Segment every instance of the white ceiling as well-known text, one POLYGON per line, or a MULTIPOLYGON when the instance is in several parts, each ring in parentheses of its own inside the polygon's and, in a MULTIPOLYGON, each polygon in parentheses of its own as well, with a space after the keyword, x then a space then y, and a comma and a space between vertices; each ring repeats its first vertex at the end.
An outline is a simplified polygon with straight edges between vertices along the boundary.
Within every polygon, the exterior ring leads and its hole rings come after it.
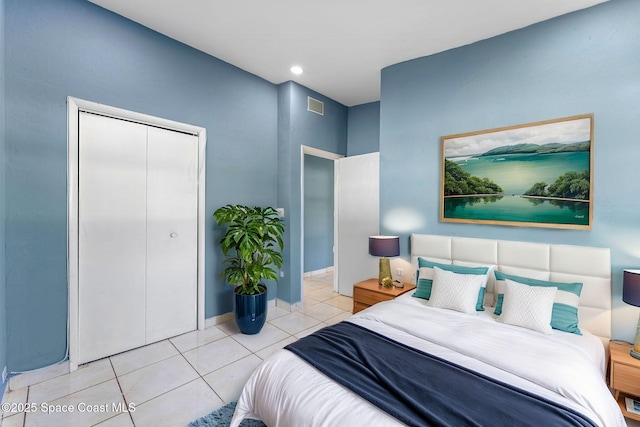
POLYGON ((289 0, 89 0, 92 2, 276 84, 292 80, 348 106, 380 100, 380 70, 386 66, 465 45, 517 29, 567 13, 602 3, 607 0, 289 0), (292 65, 301 65, 306 72, 295 77, 289 70, 292 65))

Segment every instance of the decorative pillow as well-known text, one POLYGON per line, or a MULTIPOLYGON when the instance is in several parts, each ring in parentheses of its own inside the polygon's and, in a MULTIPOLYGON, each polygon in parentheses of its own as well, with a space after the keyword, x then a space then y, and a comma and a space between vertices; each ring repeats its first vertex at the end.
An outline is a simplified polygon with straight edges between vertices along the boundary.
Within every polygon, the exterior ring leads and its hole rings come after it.
POLYGON ((503 303, 505 284, 505 280, 507 279, 530 286, 545 287, 556 287, 558 290, 555 295, 551 323, 552 328, 580 335, 582 335, 578 325, 578 309, 579 299, 583 284, 579 282, 569 283, 552 282, 511 275, 506 274, 499 271, 495 271, 497 301, 494 313, 499 316, 503 310, 503 303))
POLYGON ((477 311, 484 311, 483 304, 487 279, 488 267, 469 267, 457 265, 437 263, 419 257, 418 260, 417 285, 416 290, 413 296, 418 298, 429 299, 431 295, 433 276, 433 268, 437 267, 443 270, 460 274, 483 275, 483 283, 478 293, 476 308, 477 311))
POLYGON ((449 309, 467 313, 475 313, 479 290, 482 286, 484 279, 482 275, 472 274, 459 274, 434 267, 431 295, 429 302, 430 306, 449 309))
POLYGON ((503 295, 504 308, 501 315, 497 320, 503 323, 522 327, 548 334, 552 332, 551 322, 554 300, 558 287, 530 286, 506 279, 505 287, 503 295))

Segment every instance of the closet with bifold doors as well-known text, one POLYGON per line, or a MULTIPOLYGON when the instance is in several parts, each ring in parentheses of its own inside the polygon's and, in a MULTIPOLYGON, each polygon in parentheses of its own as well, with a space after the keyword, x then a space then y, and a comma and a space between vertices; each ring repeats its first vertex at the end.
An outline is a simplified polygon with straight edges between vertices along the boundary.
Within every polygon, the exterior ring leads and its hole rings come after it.
POLYGON ((195 135, 81 111, 79 115, 78 174, 78 364, 84 363, 191 331, 197 327, 198 233, 198 139, 195 135))

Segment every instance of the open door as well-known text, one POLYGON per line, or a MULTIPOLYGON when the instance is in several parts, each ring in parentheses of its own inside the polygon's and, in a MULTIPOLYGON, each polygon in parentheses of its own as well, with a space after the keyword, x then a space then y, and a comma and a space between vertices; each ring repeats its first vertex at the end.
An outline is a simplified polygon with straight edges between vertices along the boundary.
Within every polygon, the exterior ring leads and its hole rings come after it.
POLYGON ((373 257, 368 254, 368 236, 379 234, 379 152, 337 159, 335 165, 335 180, 336 184, 335 205, 335 271, 337 290, 340 294, 352 297, 354 283, 376 276, 378 269, 378 258, 373 257))

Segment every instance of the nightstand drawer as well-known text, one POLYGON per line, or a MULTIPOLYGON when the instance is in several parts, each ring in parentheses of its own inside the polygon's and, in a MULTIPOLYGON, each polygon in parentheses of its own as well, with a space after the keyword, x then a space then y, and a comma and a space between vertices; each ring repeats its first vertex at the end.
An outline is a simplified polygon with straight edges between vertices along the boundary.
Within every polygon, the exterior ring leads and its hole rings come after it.
POLYGON ((393 296, 389 296, 382 294, 379 292, 373 291, 366 289, 362 289, 356 288, 354 291, 354 299, 363 304, 368 305, 373 305, 379 302, 388 300, 393 298, 393 296))
POLYGON ((405 283, 403 288, 393 287, 386 288, 379 285, 378 279, 373 278, 363 281, 354 284, 353 299, 353 312, 355 313, 376 304, 380 302, 391 300, 398 296, 415 289, 415 285, 409 283, 405 283))
POLYGON ((611 387, 617 391, 627 393, 636 396, 640 396, 640 369, 630 366, 618 363, 614 363, 612 376, 613 380, 611 387))

